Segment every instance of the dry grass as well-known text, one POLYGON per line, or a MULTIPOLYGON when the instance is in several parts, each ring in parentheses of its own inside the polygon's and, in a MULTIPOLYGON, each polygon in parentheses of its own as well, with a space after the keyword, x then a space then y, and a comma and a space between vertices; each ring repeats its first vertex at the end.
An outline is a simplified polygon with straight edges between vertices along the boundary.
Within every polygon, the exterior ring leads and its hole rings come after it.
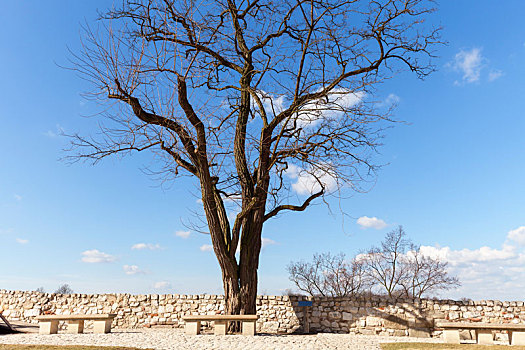
POLYGON ((525 350, 525 346, 514 346, 510 347, 505 345, 497 345, 489 346, 485 345, 465 344, 446 344, 424 343, 386 343, 381 345, 382 350, 463 350, 504 350, 502 349, 511 350, 525 350))
MULTIPOLYGON (((146 349, 141 349, 126 347, 110 347, 90 346, 86 346, 82 345, 78 346, 65 346, 43 345, 22 345, 4 344, 0 344, 0 350, 144 350, 146 349)), ((152 348, 148 350, 153 350, 152 348)))

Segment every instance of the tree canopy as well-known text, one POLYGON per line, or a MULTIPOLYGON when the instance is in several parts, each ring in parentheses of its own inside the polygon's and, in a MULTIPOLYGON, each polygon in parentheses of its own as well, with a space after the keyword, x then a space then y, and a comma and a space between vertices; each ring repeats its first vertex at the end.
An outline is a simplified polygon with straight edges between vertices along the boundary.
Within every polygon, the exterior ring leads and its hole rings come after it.
POLYGON ((121 6, 103 13, 99 26, 86 28, 81 52, 75 53, 74 68, 93 84, 92 96, 107 103, 101 137, 75 136, 73 144, 78 150, 77 157, 97 161, 110 155, 148 150, 162 163, 160 171, 169 178, 185 175, 194 177, 199 183, 207 227, 222 271, 228 313, 254 313, 261 235, 264 222, 286 211, 303 211, 316 199, 344 187, 358 189, 362 180, 375 171, 372 155, 391 117, 391 109, 380 106, 374 95, 378 84, 406 69, 422 78, 434 70, 430 62, 434 45, 440 43, 439 30, 425 21, 433 10, 432 3, 421 0, 322 0, 238 0, 175 1, 171 0, 126 0, 121 6))

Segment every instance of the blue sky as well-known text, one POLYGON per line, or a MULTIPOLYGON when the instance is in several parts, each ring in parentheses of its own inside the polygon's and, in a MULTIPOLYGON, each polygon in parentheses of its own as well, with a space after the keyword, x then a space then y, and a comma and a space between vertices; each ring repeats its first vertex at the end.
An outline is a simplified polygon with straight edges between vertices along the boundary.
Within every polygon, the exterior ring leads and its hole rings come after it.
MULTIPOLYGON (((384 234, 401 223, 411 238, 429 252, 449 261, 452 271, 464 282, 462 287, 443 296, 482 298, 522 299, 525 285, 525 104, 525 30, 521 24, 525 4, 520 1, 463 1, 441 1, 435 18, 444 26, 443 35, 449 44, 438 49, 437 72, 422 82, 406 73, 382 86, 376 98, 398 100, 397 119, 407 121, 388 131, 376 162, 386 164, 369 192, 332 202, 331 210, 322 205, 313 206, 306 214, 288 214, 268 223, 263 233, 267 243, 262 252, 259 291, 278 295, 291 286, 284 267, 292 260, 308 259, 316 252, 344 252, 350 256, 379 242, 384 234)), ((152 160, 146 155, 107 160, 96 166, 60 161, 69 142, 59 135, 61 130, 86 134, 96 131, 97 120, 88 117, 98 108, 80 96, 91 87, 70 71, 60 68, 70 57, 67 48, 78 49, 81 23, 93 21, 99 11, 111 6, 112 1, 21 1, 0 2, 0 97, 0 236, 3 270, 0 276, 0 289, 34 289, 41 286, 50 291, 67 282, 78 292, 186 293, 221 293, 220 272, 212 252, 206 249, 210 238, 184 226, 198 206, 194 182, 184 178, 166 187, 140 170, 152 160)))

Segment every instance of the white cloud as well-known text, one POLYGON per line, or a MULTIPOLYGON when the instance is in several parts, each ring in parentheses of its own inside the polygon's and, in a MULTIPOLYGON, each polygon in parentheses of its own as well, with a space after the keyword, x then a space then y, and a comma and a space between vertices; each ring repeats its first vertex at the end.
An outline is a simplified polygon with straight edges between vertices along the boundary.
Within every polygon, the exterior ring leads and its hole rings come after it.
POLYGON ((188 238, 190 235, 190 231, 184 231, 180 230, 175 232, 175 236, 180 237, 184 239, 188 238))
POLYGON ((133 250, 159 250, 163 248, 158 244, 144 243, 136 243, 138 244, 134 244, 131 248, 133 250))
MULTIPOLYGON (((264 91, 260 90, 256 92, 263 105, 266 114, 273 115, 277 115, 283 111, 286 107, 285 106, 287 103, 285 96, 282 95, 277 97, 264 91)), ((254 106, 258 109, 258 105, 252 97, 252 102, 254 106)))
MULTIPOLYGON (((366 93, 362 91, 354 91, 343 88, 338 88, 331 91, 328 96, 308 103, 302 106, 300 111, 291 117, 286 123, 290 126, 296 123, 297 128, 303 128, 312 127, 318 124, 324 119, 332 119, 341 117, 349 110, 358 105, 365 99, 366 93)), ((259 89, 257 93, 267 114, 276 115, 285 110, 290 103, 285 95, 275 96, 259 89)), ((254 105, 257 106, 254 100, 254 105)))
POLYGON ((484 60, 481 54, 481 48, 474 48, 468 51, 462 50, 455 55, 454 60, 451 67, 462 74, 462 81, 467 83, 471 83, 479 81, 484 60))
POLYGON ((401 98, 397 95, 393 93, 390 93, 387 97, 385 101, 386 104, 396 104, 400 102, 401 100, 401 98))
POLYGON ((268 246, 277 244, 277 242, 271 239, 264 237, 262 239, 262 248, 264 248, 268 246))
POLYGON ((60 124, 56 124, 56 128, 55 131, 51 130, 46 131, 44 134, 46 136, 50 138, 54 138, 60 135, 64 134, 64 129, 60 124))
POLYGON ((525 254, 519 251, 517 247, 504 243, 500 249, 485 246, 475 249, 464 249, 454 250, 449 247, 438 247, 424 246, 420 247, 422 253, 427 256, 436 257, 449 263, 449 271, 452 275, 457 276, 462 284, 457 290, 444 293, 453 298, 465 297, 479 299, 521 300, 522 292, 525 287, 525 254))
POLYGON ((297 193, 301 195, 308 195, 321 191, 321 183, 325 188, 326 192, 330 192, 336 189, 338 185, 336 177, 329 173, 329 164, 323 165, 328 171, 324 171, 317 169, 307 171, 293 164, 289 164, 285 174, 294 181, 292 184, 292 189, 297 193))
POLYGON ((397 105, 401 100, 401 98, 397 95, 393 93, 391 93, 382 101, 381 101, 378 103, 379 107, 390 107, 394 105, 397 105))
POLYGON ((110 263, 115 261, 116 257, 109 254, 107 254, 96 249, 92 249, 94 250, 89 250, 82 252, 82 262, 89 263, 110 263))
POLYGON ((420 250, 424 255, 442 259, 448 262, 453 266, 484 262, 492 262, 500 260, 506 260, 518 257, 515 247, 508 245, 503 245, 502 249, 498 249, 485 246, 473 250, 469 249, 453 250, 449 247, 443 247, 421 246, 420 250))
POLYGON ((143 274, 147 273, 145 271, 140 269, 137 265, 123 265, 123 269, 126 274, 129 275, 143 274))
POLYGON ((371 228, 378 229, 376 230, 382 229, 388 226, 386 222, 383 220, 376 217, 374 217, 362 216, 357 219, 357 224, 361 226, 363 228, 371 228))
POLYGON ((16 238, 16 241, 20 244, 26 244, 30 241, 26 239, 16 238))
POLYGON ((361 91, 356 92, 343 88, 338 89, 334 89, 326 98, 322 98, 318 100, 312 101, 303 106, 299 112, 294 117, 298 128, 312 127, 318 124, 323 120, 335 119, 341 117, 349 110, 359 105, 363 101, 366 96, 366 93, 361 91))
POLYGON ((205 245, 202 245, 199 249, 202 251, 213 251, 213 246, 208 244, 203 244, 205 245))
POLYGON ((15 199, 16 200, 20 202, 20 200, 21 202, 23 198, 22 196, 18 194, 14 194, 13 196, 15 199))
POLYGON ((507 238, 517 243, 521 246, 525 246, 525 226, 522 226, 508 232, 507 238))
POLYGON ((153 287, 154 289, 159 290, 164 290, 171 289, 172 287, 171 283, 170 283, 166 281, 159 281, 161 282, 156 282, 153 287))
POLYGON ((488 80, 491 82, 496 80, 502 76, 503 76, 503 71, 499 70, 493 70, 489 72, 488 80))

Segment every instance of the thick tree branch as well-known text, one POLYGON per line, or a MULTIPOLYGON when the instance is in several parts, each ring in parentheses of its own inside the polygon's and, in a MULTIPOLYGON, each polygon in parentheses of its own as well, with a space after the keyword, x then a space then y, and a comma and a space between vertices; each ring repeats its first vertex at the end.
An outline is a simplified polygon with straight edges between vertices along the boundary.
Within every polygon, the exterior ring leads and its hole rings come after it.
POLYGON ((275 208, 264 216, 264 221, 266 221, 271 218, 275 216, 280 212, 284 210, 297 211, 304 211, 310 204, 313 200, 323 195, 324 193, 324 189, 312 195, 305 200, 302 205, 298 206, 294 205, 281 205, 275 208))

